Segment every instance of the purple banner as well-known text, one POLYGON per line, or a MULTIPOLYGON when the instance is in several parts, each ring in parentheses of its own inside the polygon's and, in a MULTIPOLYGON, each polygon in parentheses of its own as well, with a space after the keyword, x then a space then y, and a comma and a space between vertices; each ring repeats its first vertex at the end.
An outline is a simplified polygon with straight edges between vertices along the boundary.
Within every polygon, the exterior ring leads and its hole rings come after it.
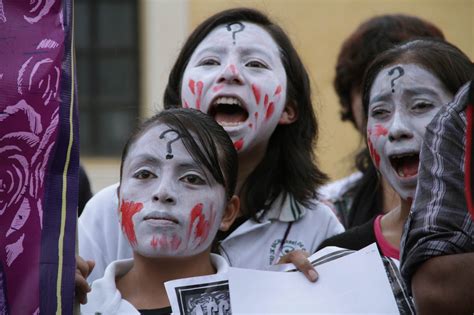
POLYGON ((70 1, 50 0, 10 1, 0 0, 0 244, 0 314, 51 314, 61 312, 68 314, 72 313, 74 289, 74 248, 77 200, 78 172, 78 154, 77 111, 74 100, 73 70, 71 60, 71 48, 72 10, 70 1))

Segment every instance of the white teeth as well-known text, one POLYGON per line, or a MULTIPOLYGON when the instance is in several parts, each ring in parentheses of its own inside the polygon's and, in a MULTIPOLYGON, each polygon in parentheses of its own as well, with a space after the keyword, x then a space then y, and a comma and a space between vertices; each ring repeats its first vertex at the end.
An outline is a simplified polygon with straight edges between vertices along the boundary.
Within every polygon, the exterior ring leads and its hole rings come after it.
POLYGON ((217 121, 219 125, 221 125, 223 127, 229 127, 238 126, 242 124, 242 122, 229 122, 217 121))
POLYGON ((399 169, 397 172, 400 177, 405 177, 405 175, 402 169, 399 169))
POLYGON ((221 104, 236 105, 241 106, 241 102, 237 98, 231 97, 218 97, 214 102, 214 104, 221 104))

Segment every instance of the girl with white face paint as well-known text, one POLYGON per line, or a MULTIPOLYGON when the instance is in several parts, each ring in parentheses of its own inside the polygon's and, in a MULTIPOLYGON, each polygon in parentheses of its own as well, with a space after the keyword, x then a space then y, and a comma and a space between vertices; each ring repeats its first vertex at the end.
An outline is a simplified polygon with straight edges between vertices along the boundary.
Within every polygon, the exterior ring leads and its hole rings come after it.
POLYGON ((397 193, 401 201, 401 206, 395 208, 385 215, 380 215, 357 229, 351 229, 324 242, 321 247, 333 245, 353 249, 360 249, 376 240, 383 255, 399 259, 399 246, 402 229, 407 217, 416 190, 420 151, 426 127, 441 108, 451 100, 459 88, 470 79, 472 66, 468 57, 457 48, 448 43, 434 40, 415 40, 389 50, 379 55, 368 68, 364 78, 363 103, 367 128, 367 142, 374 165, 397 193))
POLYGON ((385 255, 399 259, 400 242, 403 226, 409 213, 416 188, 419 162, 419 155, 426 127, 441 108, 448 104, 462 85, 471 79, 472 64, 468 57, 457 48, 447 43, 433 40, 418 40, 402 45, 379 56, 369 68, 366 74, 364 88, 363 103, 367 118, 367 142, 374 165, 400 196, 401 205, 383 216, 377 218, 374 225, 378 243, 385 255))
MULTIPOLYGON (((365 140, 366 129, 362 99, 362 82, 365 71, 376 56, 394 46, 413 39, 426 38, 445 39, 442 31, 435 25, 428 21, 415 16, 400 14, 386 14, 375 16, 361 23, 357 28, 342 44, 337 61, 335 72, 334 87, 339 99, 341 121, 350 121, 365 140)), ((386 180, 376 176, 377 171, 372 163, 368 148, 364 144, 354 158, 354 168, 357 172, 322 187, 320 191, 324 198, 333 203, 345 226, 349 228, 363 224, 379 214, 386 213, 399 205, 399 199, 397 194, 386 180)))
MULTIPOLYGON (((164 108, 187 107, 197 109, 213 117, 228 133, 238 153, 239 172, 237 178, 236 194, 240 197, 241 203, 239 217, 226 233, 218 233, 216 250, 234 267, 264 269, 279 262, 282 257, 297 257, 296 263, 313 282, 317 277, 315 270, 305 257, 303 251, 312 253, 323 240, 344 230, 329 207, 317 201, 316 190, 327 178, 315 162, 314 149, 317 136, 317 122, 312 105, 309 77, 297 53, 288 37, 280 27, 256 10, 239 8, 223 11, 207 19, 196 28, 185 43, 171 71, 164 96, 164 108), (288 256, 291 251, 301 254, 288 256)), ((110 187, 95 195, 86 207, 79 223, 79 253, 86 259, 95 259, 96 265, 89 279, 98 278, 111 259, 124 258, 131 255, 131 250, 119 231, 112 237, 105 235, 101 224, 105 221, 103 216, 115 216, 118 205, 113 196, 114 187, 110 187), (106 244, 102 239, 109 239, 106 244)), ((118 228, 111 225, 109 231, 118 228)))
MULTIPOLYGON (((316 190, 326 177, 318 168, 314 161, 314 143, 317 137, 317 123, 312 105, 308 75, 297 53, 283 30, 258 11, 247 9, 232 9, 217 14, 200 24, 189 37, 172 69, 164 98, 165 108, 171 107, 175 104, 198 109, 214 117, 230 135, 239 154, 239 171, 237 191, 242 201, 240 218, 232 228, 235 232, 221 237, 220 251, 233 266, 262 269, 276 262, 287 253, 300 250, 313 252, 326 235, 333 235, 344 230, 329 209, 316 200, 316 190), (257 255, 246 244, 255 244, 261 254, 257 255)), ((293 261, 312 280, 316 280, 316 272, 303 256, 293 254, 282 259, 286 262, 293 261)))
POLYGON ((449 103, 459 88, 470 79, 472 66, 468 57, 455 47, 445 42, 430 40, 416 40, 386 51, 377 57, 368 68, 364 78, 363 103, 367 124, 367 142, 374 165, 390 184, 400 197, 400 205, 384 215, 380 215, 363 225, 350 229, 343 233, 325 241, 320 247, 337 246, 357 250, 376 242, 384 259, 400 312, 404 314, 414 312, 412 301, 406 298, 405 289, 399 285, 402 281, 398 271, 389 259, 400 260, 400 241, 403 227, 408 216, 416 188, 420 151, 426 127, 441 108, 449 103))
POLYGON ((227 230, 235 219, 239 206, 239 198, 233 195, 237 173, 237 155, 232 143, 225 131, 208 116, 194 110, 176 109, 162 112, 145 122, 135 134, 131 136, 124 149, 121 168, 121 180, 118 190, 121 227, 133 250, 133 259, 115 261, 107 267, 104 277, 94 282, 87 304, 81 310, 86 313, 122 313, 133 314, 142 309, 165 310, 171 311, 164 286, 165 281, 181 278, 226 272, 227 262, 218 255, 210 255, 211 245, 218 229, 227 230))
POLYGON ((224 127, 233 140, 236 148, 241 155, 248 152, 264 154, 270 137, 278 124, 290 124, 296 119, 296 113, 294 108, 286 105, 286 94, 287 80, 285 71, 280 55, 280 49, 270 35, 261 27, 252 23, 238 22, 230 25, 231 29, 240 29, 239 33, 234 34, 237 39, 229 34, 228 27, 224 25, 215 28, 197 47, 190 59, 183 76, 181 92, 183 106, 195 108, 212 115, 218 123, 224 127))

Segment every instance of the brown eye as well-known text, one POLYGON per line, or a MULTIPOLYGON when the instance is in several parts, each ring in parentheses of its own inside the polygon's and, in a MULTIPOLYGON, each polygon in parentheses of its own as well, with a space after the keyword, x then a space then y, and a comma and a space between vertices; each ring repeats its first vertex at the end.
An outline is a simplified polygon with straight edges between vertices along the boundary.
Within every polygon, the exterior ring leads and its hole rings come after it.
POLYGON ((250 61, 244 65, 247 67, 254 68, 268 69, 268 67, 263 63, 259 61, 255 60, 251 61, 250 61))
POLYGON ((372 110, 370 114, 371 116, 372 117, 376 119, 383 119, 390 115, 390 111, 386 109, 382 108, 376 108, 372 110))
POLYGON ((415 104, 414 105, 412 108, 415 112, 425 112, 429 110, 435 106, 431 103, 427 102, 420 102, 415 104))
POLYGON ((215 66, 220 65, 219 61, 215 59, 211 58, 207 58, 209 59, 205 59, 201 61, 198 65, 201 66, 215 66))
POLYGON ((137 179, 143 180, 148 179, 154 177, 156 177, 153 173, 147 170, 140 170, 134 174, 133 177, 137 179))
POLYGON ((192 174, 188 174, 190 175, 184 175, 186 176, 182 177, 182 181, 183 181, 186 183, 193 185, 202 185, 206 184, 205 180, 198 176, 199 175, 192 174))

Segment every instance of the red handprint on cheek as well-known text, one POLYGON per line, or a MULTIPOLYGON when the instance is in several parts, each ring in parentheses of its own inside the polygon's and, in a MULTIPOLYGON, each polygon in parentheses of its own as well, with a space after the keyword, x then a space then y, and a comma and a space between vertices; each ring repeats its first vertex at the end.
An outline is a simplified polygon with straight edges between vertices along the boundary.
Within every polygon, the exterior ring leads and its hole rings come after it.
POLYGON ((132 201, 127 201, 123 200, 120 207, 122 228, 124 232, 128 237, 129 241, 133 246, 137 244, 135 232, 132 218, 134 214, 140 211, 143 207, 143 203, 136 203, 132 201))
POLYGON ((196 85, 197 85, 197 94, 196 105, 196 109, 200 110, 201 104, 202 93, 203 87, 203 83, 202 81, 198 81, 196 85))
POLYGON ((270 119, 274 111, 274 103, 272 102, 271 101, 268 105, 265 116, 265 120, 266 120, 270 119))
POLYGON ((374 127, 374 134, 376 137, 383 136, 387 136, 388 134, 388 130, 386 128, 379 124, 376 124, 374 127))
POLYGON ((276 96, 280 94, 282 90, 282 89, 281 85, 278 85, 274 93, 274 96, 276 96))
POLYGON ((195 81, 191 79, 190 79, 188 83, 188 86, 192 94, 195 95, 195 81))
MULTIPOLYGON (((194 80, 190 79, 188 83, 188 86, 192 94, 196 96, 196 102, 195 100, 196 109, 200 110, 201 105, 201 101, 203 88, 203 81, 201 81, 195 82, 194 80)), ((185 106, 188 106, 185 108, 189 108, 189 104, 186 102, 185 101, 185 106)))
POLYGON ((377 152, 373 146, 372 142, 371 142, 370 138, 367 140, 368 142, 369 151, 373 161, 374 161, 376 167, 379 168, 380 164, 380 156, 377 152))
POLYGON ((260 89, 257 85, 253 84, 252 85, 252 90, 255 97, 256 102, 257 106, 259 105, 261 94, 260 89))
POLYGON ((212 205, 210 211, 209 218, 208 220, 203 212, 203 204, 198 202, 193 208, 190 214, 190 223, 188 231, 188 248, 194 249, 206 242, 209 234, 210 229, 213 225, 215 220, 215 214, 212 205))

